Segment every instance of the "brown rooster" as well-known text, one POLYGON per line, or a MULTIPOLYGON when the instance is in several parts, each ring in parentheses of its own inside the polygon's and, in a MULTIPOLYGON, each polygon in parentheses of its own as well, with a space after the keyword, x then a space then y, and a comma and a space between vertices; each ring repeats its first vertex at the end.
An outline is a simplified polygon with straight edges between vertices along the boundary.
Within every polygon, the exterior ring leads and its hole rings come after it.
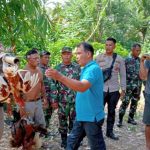
POLYGON ((29 71, 25 70, 18 69, 18 67, 19 59, 14 56, 11 55, 7 53, 0 53, 0 57, 2 64, 2 69, 3 73, 1 73, 0 80, 0 102, 9 102, 7 101, 11 99, 9 97, 11 94, 17 104, 22 107, 24 106, 24 101, 22 98, 21 93, 25 93, 30 91, 37 83, 39 79, 38 78, 38 74, 31 75, 29 71))

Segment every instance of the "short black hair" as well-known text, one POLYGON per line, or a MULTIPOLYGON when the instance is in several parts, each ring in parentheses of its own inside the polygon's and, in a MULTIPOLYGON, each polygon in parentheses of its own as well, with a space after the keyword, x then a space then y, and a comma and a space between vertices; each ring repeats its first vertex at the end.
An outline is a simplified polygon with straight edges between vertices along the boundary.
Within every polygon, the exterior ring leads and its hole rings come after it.
POLYGON ((138 43, 134 43, 132 46, 132 48, 136 48, 137 47, 141 48, 141 45, 138 43))
POLYGON ((92 56, 94 55, 94 49, 92 45, 86 42, 82 42, 78 44, 77 47, 77 48, 81 46, 83 46, 84 50, 87 51, 91 52, 92 56))
POLYGON ((116 43, 116 39, 111 37, 110 37, 105 40, 107 41, 112 41, 115 45, 116 43))
POLYGON ((29 56, 33 54, 38 54, 38 49, 37 48, 33 48, 27 52, 25 56, 26 56, 26 60, 28 57, 29 56))

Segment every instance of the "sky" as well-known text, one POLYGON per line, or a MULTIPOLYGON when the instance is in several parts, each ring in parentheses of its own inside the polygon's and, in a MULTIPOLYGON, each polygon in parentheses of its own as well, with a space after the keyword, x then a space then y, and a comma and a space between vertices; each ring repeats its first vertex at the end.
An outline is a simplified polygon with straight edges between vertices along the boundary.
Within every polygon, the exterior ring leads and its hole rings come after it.
POLYGON ((62 4, 63 4, 67 1, 69 0, 48 0, 46 3, 45 7, 52 8, 56 5, 53 4, 58 2, 62 4))
POLYGON ((58 2, 63 3, 67 0, 48 0, 48 2, 58 2))

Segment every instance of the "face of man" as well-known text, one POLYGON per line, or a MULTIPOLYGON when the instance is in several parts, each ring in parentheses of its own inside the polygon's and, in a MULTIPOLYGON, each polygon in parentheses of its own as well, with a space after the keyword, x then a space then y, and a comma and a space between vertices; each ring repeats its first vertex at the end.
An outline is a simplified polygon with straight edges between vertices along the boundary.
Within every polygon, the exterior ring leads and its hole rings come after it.
POLYGON ((113 52, 115 48, 115 43, 112 41, 108 41, 110 40, 106 41, 105 45, 106 53, 106 54, 110 55, 114 53, 113 52))
POLYGON ((49 62, 50 58, 50 55, 45 55, 41 56, 40 60, 41 64, 47 66, 49 62))
POLYGON ((39 63, 40 59, 39 54, 32 54, 28 56, 28 61, 29 65, 33 67, 37 67, 39 63))
POLYGON ((132 49, 132 56, 135 57, 135 58, 139 56, 141 52, 141 48, 138 46, 134 47, 132 49))
POLYGON ((90 52, 84 50, 83 46, 82 45, 76 49, 76 55, 77 61, 80 66, 85 66, 89 60, 90 56, 90 52))
POLYGON ((69 65, 71 62, 72 56, 72 52, 69 52, 65 51, 67 52, 62 52, 62 55, 61 55, 63 63, 66 65, 69 65))

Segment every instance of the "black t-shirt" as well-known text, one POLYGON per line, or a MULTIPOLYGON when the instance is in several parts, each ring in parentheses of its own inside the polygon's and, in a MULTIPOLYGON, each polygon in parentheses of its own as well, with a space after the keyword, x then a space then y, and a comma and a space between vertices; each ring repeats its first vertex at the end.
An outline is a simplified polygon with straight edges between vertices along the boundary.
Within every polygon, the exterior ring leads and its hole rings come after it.
POLYGON ((0 103, 0 107, 4 106, 3 105, 3 103, 0 103))

